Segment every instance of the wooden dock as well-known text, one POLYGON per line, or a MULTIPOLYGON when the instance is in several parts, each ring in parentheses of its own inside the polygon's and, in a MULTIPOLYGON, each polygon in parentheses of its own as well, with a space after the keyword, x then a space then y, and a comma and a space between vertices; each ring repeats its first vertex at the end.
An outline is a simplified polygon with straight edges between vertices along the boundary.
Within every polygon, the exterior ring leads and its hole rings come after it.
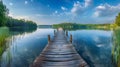
POLYGON ((45 48, 40 55, 40 56, 37 57, 31 66, 32 67, 89 67, 89 66, 81 57, 77 52, 74 47, 70 42, 68 42, 66 37, 64 31, 60 28, 55 34, 54 40, 52 41, 50 41, 50 36, 48 36, 49 43, 48 44, 45 48))

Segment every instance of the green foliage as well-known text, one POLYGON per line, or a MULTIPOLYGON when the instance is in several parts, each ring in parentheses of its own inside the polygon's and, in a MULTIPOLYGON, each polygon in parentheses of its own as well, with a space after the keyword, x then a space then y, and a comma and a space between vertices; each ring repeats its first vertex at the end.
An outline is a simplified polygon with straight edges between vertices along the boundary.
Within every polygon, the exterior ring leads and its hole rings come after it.
POLYGON ((3 3, 4 2, 0 1, 0 26, 4 26, 6 22, 6 18, 7 14, 8 11, 6 7, 3 3))
POLYGON ((1 27, 0 30, 0 56, 1 56, 6 47, 4 44, 6 43, 6 39, 9 35, 9 29, 6 27, 1 27))
POLYGON ((32 28, 36 28, 37 26, 37 24, 32 21, 28 21, 27 19, 27 21, 23 19, 20 20, 11 18, 12 17, 8 17, 7 15, 9 11, 3 3, 4 2, 0 1, 0 27, 5 25, 9 27, 25 27, 29 28, 27 27, 32 28))
POLYGON ((77 29, 85 29, 83 28, 88 29, 94 29, 92 28, 97 29, 109 29, 110 28, 110 24, 83 24, 69 23, 63 23, 59 24, 55 24, 54 23, 53 28, 57 28, 62 27, 64 29, 74 30, 77 29))
POLYGON ((120 67, 120 28, 116 28, 114 31, 114 34, 113 38, 114 36, 113 41, 114 39, 113 43, 113 46, 112 55, 115 62, 117 66, 118 67, 120 67))
POLYGON ((116 15, 115 24, 117 24, 119 27, 120 25, 120 12, 117 17, 116 15))
POLYGON ((62 27, 63 29, 67 29, 78 28, 78 25, 75 23, 62 23, 60 24, 55 24, 54 23, 53 28, 57 28, 62 27))
POLYGON ((27 19, 27 21, 23 19, 17 20, 19 19, 14 19, 10 17, 8 17, 7 21, 6 26, 10 27, 14 27, 25 28, 25 27, 28 28, 36 28, 37 26, 37 24, 36 23, 32 21, 28 21, 27 19))

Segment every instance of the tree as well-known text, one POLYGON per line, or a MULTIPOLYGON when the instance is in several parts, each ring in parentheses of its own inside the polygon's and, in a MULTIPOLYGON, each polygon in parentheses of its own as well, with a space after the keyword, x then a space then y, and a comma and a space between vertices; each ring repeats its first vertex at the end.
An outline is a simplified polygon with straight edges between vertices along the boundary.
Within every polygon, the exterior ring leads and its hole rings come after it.
POLYGON ((117 17, 116 15, 115 23, 116 25, 120 26, 120 12, 117 17))
POLYGON ((5 5, 4 5, 2 1, 0 1, 0 26, 4 26, 6 22, 6 18, 8 13, 8 11, 5 5))

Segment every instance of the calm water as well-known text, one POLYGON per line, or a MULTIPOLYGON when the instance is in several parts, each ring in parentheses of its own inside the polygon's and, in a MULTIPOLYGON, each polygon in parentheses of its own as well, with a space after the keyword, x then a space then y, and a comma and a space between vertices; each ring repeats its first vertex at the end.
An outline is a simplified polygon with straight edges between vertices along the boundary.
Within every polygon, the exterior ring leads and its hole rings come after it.
MULTIPOLYGON (((6 43, 7 48, 3 53, 1 57, 1 67, 29 67, 29 66, 34 60, 41 52, 43 50, 47 43, 47 35, 50 34, 53 39, 53 33, 54 29, 41 29, 39 28, 35 31, 31 32, 27 33, 28 32, 21 33, 17 31, 17 32, 12 31, 11 33, 10 31, 11 36, 7 39, 7 45, 6 43)), ((76 49, 79 53, 91 66, 92 67, 112 67, 111 60, 112 62, 111 58, 112 42, 112 36, 113 32, 112 31, 98 30, 78 30, 74 31, 68 31, 70 32, 68 33, 73 35, 73 45, 74 45, 76 49)))
POLYGON ((73 44, 78 52, 88 63, 91 67, 113 67, 111 63, 112 63, 111 57, 112 41, 112 31, 96 30, 78 30, 76 31, 70 31, 70 32, 73 36, 73 44))

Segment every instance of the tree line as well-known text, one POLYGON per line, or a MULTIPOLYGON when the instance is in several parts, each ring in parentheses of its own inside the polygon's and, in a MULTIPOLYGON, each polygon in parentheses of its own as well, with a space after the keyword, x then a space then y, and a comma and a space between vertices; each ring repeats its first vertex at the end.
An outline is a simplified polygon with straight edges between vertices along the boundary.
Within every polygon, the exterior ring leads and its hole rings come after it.
POLYGON ((65 29, 74 29, 87 28, 97 28, 102 29, 100 28, 107 29, 111 29, 111 28, 115 29, 116 27, 120 27, 120 13, 118 13, 118 16, 116 16, 115 22, 111 24, 80 24, 68 22, 66 22, 59 24, 53 24, 53 28, 57 28, 61 27, 65 29))
POLYGON ((97 29, 99 28, 100 29, 104 28, 107 29, 110 27, 110 24, 79 24, 75 23, 65 22, 66 23, 57 24, 53 24, 53 28, 57 28, 62 27, 64 29, 72 30, 81 29, 85 29, 83 28, 90 29, 94 29, 92 28, 97 29))
POLYGON ((120 26, 120 14, 119 12, 117 17, 116 15, 115 24, 115 25, 120 26))
POLYGON ((5 5, 4 5, 2 1, 0 1, 0 28, 1 26, 14 27, 27 27, 32 28, 30 27, 34 28, 38 26, 37 25, 35 22, 27 20, 21 19, 20 20, 16 19, 13 18, 8 16, 9 12, 9 11, 5 5))

